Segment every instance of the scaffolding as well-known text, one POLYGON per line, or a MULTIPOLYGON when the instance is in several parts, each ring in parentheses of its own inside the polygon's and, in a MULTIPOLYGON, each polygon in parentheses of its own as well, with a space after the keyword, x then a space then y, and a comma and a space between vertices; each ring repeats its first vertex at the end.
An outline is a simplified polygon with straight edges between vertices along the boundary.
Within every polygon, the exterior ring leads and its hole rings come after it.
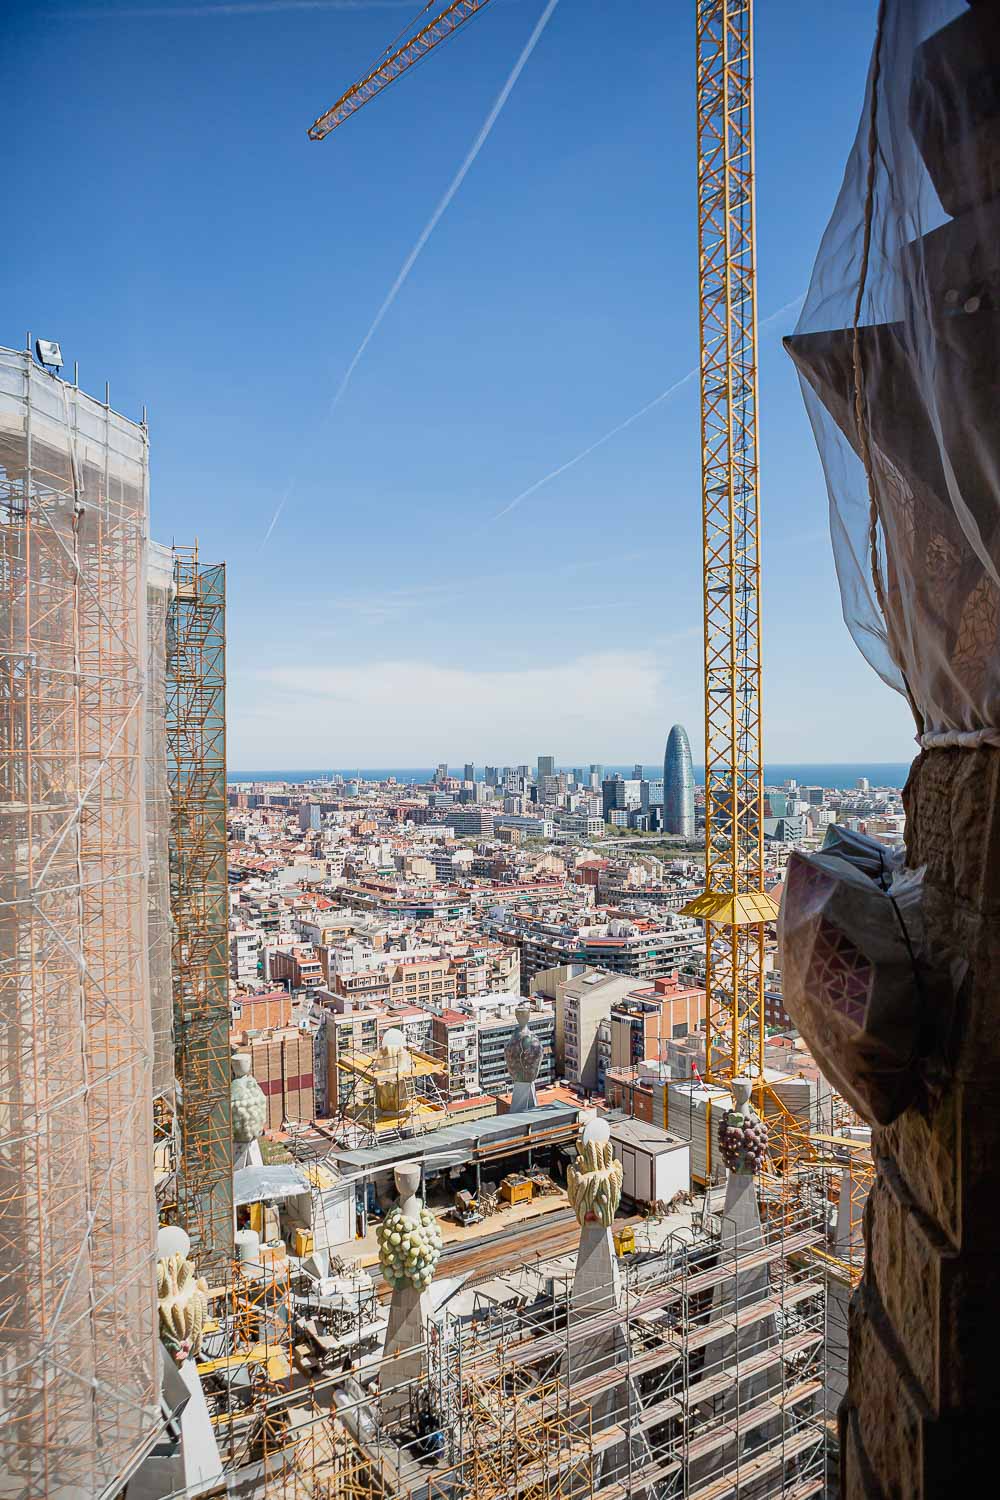
POLYGON ((25 1500, 98 1494, 134 1461, 158 1426, 158 1359, 153 1268, 155 1233, 151 1135, 152 1097, 144 826, 147 476, 147 431, 35 365, 29 353, 0 352, 0 1321, 0 1495, 25 1500))
MULTIPOLYGON (((170 807, 166 737, 166 626, 173 590, 173 558, 169 549, 150 542, 147 569, 147 685, 145 723, 145 801, 148 860, 148 924, 151 1016, 153 1036, 153 1091, 155 1100, 172 1099, 174 1084, 174 1051, 171 970, 173 936, 170 909, 169 861, 170 807)), ((173 1111, 161 1108, 159 1113, 164 1116, 173 1111)))
MULTIPOLYGON (((827 1352, 830 1276, 824 1256, 831 1243, 828 1191, 800 1193, 796 1212, 774 1213, 749 1235, 712 1209, 712 1197, 654 1248, 622 1262, 617 1305, 589 1315, 573 1309, 566 1258, 542 1260, 506 1294, 446 1304, 428 1323, 422 1344, 387 1358, 352 1348, 342 1369, 307 1372, 294 1347, 306 1300, 295 1267, 279 1256, 256 1268, 229 1266, 225 1284, 212 1289, 213 1317, 198 1366, 231 1490, 272 1500, 595 1500, 723 1500, 739 1496, 804 1500, 825 1493, 832 1447, 827 1352), (400 1377, 415 1364, 405 1356, 420 1351, 420 1376, 400 1377), (593 1350, 611 1347, 614 1359, 589 1363, 593 1350), (383 1408, 380 1397, 405 1395, 383 1408)), ((837 1172, 813 1165, 801 1178, 812 1189, 837 1172)))
POLYGON ((410 1048, 394 1060, 382 1053, 372 1053, 345 1047, 337 1052, 337 1113, 333 1127, 335 1134, 355 1147, 366 1146, 426 1133, 452 1123, 439 1082, 442 1075, 442 1062, 427 1052, 410 1048), (383 1101, 391 1100, 394 1107, 380 1107, 380 1094, 383 1101))
POLYGON ((179 1155, 176 1178, 176 1216, 191 1238, 193 1260, 209 1279, 230 1263, 233 1251, 233 1213, 228 980, 228 884, 226 847, 225 628, 225 565, 201 565, 196 547, 174 552, 174 592, 168 615, 166 674, 166 729, 171 810, 170 897, 173 922, 173 999, 178 1107, 179 1155))
POLYGON ((584 1500, 622 1500, 641 1495, 706 1500, 738 1495, 805 1497, 823 1494, 826 1473, 825 1370, 826 1280, 808 1253, 825 1235, 818 1220, 787 1234, 782 1224, 766 1230, 752 1245, 726 1239, 719 1221, 709 1228, 688 1228, 669 1237, 657 1254, 626 1266, 620 1307, 574 1320, 565 1294, 513 1314, 498 1310, 479 1322, 430 1331, 428 1386, 436 1391, 442 1430, 451 1437, 458 1456, 430 1476, 427 1493, 436 1500, 471 1494, 478 1500, 584 1500), (611 1334, 618 1338, 618 1365, 570 1379, 573 1349, 587 1350, 611 1334), (615 1387, 622 1392, 610 1420, 598 1406, 615 1387))

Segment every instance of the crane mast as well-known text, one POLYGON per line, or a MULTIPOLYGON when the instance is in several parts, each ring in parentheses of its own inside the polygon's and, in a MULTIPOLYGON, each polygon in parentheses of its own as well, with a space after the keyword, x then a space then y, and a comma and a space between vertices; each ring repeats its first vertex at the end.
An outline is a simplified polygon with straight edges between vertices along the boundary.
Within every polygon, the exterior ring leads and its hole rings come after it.
POLYGON ((696 0, 698 204, 704 625, 705 801, 706 891, 683 909, 706 923, 705 1045, 707 1074, 762 1078, 764 1045, 763 965, 765 925, 777 912, 763 888, 763 776, 761 738, 760 570, 752 0, 696 0))
MULTIPOLYGON (((762 1086, 764 1043, 763 965, 765 925, 777 915, 775 905, 763 889, 763 780, 761 732, 760 554, 758 479, 757 350, 752 0, 696 0, 698 190, 706 783, 706 890, 683 909, 706 923, 706 1072, 710 1078, 747 1074, 762 1086)), ((308 131, 312 139, 321 140, 483 9, 490 0, 455 0, 351 87, 308 131)))

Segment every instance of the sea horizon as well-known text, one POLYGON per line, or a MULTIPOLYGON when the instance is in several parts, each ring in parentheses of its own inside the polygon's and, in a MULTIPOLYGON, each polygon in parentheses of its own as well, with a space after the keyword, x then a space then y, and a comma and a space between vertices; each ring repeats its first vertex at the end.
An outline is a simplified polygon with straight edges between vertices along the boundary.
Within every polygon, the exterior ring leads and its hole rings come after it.
MULTIPOLYGON (((765 786, 780 787, 792 779, 805 786, 819 786, 832 790, 842 790, 855 786, 861 778, 867 778, 873 787, 902 788, 911 767, 908 762, 801 762, 791 763, 771 762, 764 765, 765 786)), ((352 767, 343 768, 231 771, 227 772, 227 782, 285 782, 291 784, 328 781, 335 775, 343 776, 345 780, 385 781, 391 777, 404 785, 424 785, 431 782, 435 773, 435 767, 352 767)), ((630 775, 633 764, 603 765, 604 773, 630 775)), ((643 765, 644 774, 650 779, 662 776, 662 763, 643 765)), ((704 785, 704 767, 696 764, 693 768, 696 784, 704 785)), ((588 762, 557 768, 561 770, 587 769, 588 762)), ((483 766, 476 766, 476 780, 483 780, 483 766)), ((453 773, 462 771, 462 764, 449 768, 453 773)))

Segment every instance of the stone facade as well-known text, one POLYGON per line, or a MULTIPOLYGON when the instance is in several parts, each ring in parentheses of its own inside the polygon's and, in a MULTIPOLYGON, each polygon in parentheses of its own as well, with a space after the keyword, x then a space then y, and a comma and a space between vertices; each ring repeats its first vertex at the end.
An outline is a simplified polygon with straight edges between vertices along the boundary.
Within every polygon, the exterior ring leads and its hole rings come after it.
POLYGON ((995 1487, 997 1418, 1000 1414, 1000 1389, 994 1377, 1000 1318, 996 1287, 1000 1231, 997 1197, 997 1145, 1000 1081, 1000 749, 924 751, 914 763, 906 788, 908 865, 924 867, 928 931, 932 952, 956 954, 968 967, 953 1003, 931 1019, 930 1052, 940 1083, 889 1127, 873 1131, 877 1176, 865 1214, 866 1273, 850 1308, 849 1388, 840 1412, 843 1500, 931 1500, 942 1495, 988 1493, 995 1487))

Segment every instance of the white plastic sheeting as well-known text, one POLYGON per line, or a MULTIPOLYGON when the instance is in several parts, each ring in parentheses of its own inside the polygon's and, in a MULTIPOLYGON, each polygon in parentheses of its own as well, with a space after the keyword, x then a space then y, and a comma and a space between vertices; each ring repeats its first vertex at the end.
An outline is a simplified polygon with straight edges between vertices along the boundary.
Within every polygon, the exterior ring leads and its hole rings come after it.
POLYGON ((5 1500, 80 1500, 103 1493, 141 1450, 158 1424, 151 1066, 144 823, 144 703, 146 609, 147 451, 145 430, 35 367, 29 355, 0 351, 0 1483, 5 1500))

